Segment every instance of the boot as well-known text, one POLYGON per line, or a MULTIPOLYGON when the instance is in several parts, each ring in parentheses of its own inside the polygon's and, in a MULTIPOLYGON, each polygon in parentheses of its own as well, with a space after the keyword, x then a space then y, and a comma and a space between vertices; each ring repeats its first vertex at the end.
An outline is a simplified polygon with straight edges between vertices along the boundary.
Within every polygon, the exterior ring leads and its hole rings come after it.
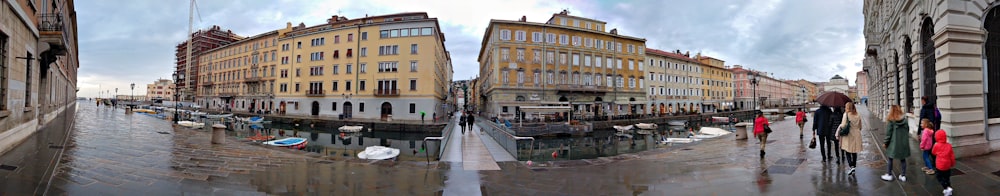
POLYGON ((764 158, 765 154, 765 151, 764 150, 760 150, 760 158, 764 158))

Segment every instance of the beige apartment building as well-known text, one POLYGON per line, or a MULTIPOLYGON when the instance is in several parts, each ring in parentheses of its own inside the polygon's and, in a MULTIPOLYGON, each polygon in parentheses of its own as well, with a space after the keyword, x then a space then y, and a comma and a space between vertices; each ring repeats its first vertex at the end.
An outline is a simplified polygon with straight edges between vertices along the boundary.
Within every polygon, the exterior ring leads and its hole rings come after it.
POLYGON ((478 60, 480 64, 478 101, 482 104, 477 108, 484 115, 503 118, 515 118, 516 113, 527 119, 538 119, 543 117, 573 115, 571 118, 616 115, 643 114, 647 112, 645 89, 645 39, 622 35, 615 29, 608 30, 604 21, 570 15, 566 10, 555 14, 545 23, 529 22, 523 17, 519 20, 491 20, 484 36, 478 60), (542 106, 571 107, 571 112, 552 110, 521 113, 521 107, 535 107, 542 106))
POLYGON ((208 88, 200 88, 199 93, 206 106, 245 111, 334 118, 394 119, 413 120, 430 119, 444 114, 448 88, 452 80, 450 55, 444 45, 445 39, 436 18, 429 18, 426 13, 414 12, 350 19, 340 16, 332 16, 327 23, 308 27, 303 24, 292 26, 290 22, 285 28, 251 37, 209 51, 200 67, 208 79, 199 78, 201 85, 208 88))
POLYGON ((647 62, 646 75, 646 79, 648 99, 649 106, 652 108, 652 113, 662 115, 667 114, 699 112, 702 107, 703 100, 701 96, 703 93, 701 83, 703 76, 701 72, 702 68, 701 64, 696 60, 689 57, 689 54, 683 54, 678 51, 669 52, 656 49, 645 48, 647 62))
POLYGON ((703 104, 702 109, 703 112, 716 112, 718 111, 732 108, 734 100, 733 93, 732 71, 728 69, 723 60, 699 54, 695 58, 701 63, 703 80, 701 84, 703 104))
POLYGON ((145 100, 159 100, 174 101, 175 97, 174 98, 175 88, 175 84, 172 80, 166 79, 159 79, 150 84, 147 84, 147 88, 145 98, 145 100))

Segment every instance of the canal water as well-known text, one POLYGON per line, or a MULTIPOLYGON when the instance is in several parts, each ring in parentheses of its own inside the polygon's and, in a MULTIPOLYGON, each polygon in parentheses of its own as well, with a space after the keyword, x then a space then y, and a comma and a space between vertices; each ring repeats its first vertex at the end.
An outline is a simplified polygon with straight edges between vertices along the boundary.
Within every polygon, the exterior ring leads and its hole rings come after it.
POLYGON ((690 135, 683 126, 669 126, 648 132, 648 134, 640 134, 634 130, 626 132, 619 132, 616 130, 597 130, 585 136, 571 137, 535 137, 535 141, 533 149, 528 142, 519 142, 519 154, 525 155, 531 153, 530 157, 522 156, 518 158, 523 161, 529 160, 536 161, 569 160, 590 159, 602 157, 616 156, 622 154, 634 153, 659 148, 666 148, 674 145, 661 142, 669 138, 686 138, 690 135))

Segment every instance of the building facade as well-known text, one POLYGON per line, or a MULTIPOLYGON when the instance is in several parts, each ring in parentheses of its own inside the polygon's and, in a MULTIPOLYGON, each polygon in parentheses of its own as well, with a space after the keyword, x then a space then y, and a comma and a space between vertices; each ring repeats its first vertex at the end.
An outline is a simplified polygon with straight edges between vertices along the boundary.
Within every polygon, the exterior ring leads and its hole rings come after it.
POLYGON ((815 101, 821 89, 816 83, 808 81, 803 79, 801 79, 797 80, 789 81, 789 83, 797 85, 805 89, 806 92, 805 97, 805 103, 810 103, 815 101))
POLYGON ((846 79, 838 75, 835 75, 830 79, 828 83, 825 84, 823 91, 826 92, 838 92, 847 95, 850 87, 849 85, 849 81, 846 79))
POLYGON ((324 24, 306 27, 303 23, 293 27, 290 22, 285 28, 244 39, 210 51, 204 58, 199 69, 206 70, 205 79, 201 79, 202 86, 210 87, 200 91, 206 106, 243 111, 334 118, 354 118, 392 120, 430 120, 445 113, 452 70, 450 56, 444 45, 445 39, 436 18, 429 18, 426 13, 414 12, 350 19, 340 16, 333 16, 324 24))
POLYGON ((519 20, 491 20, 482 41, 482 46, 478 60, 480 64, 480 100, 484 105, 480 112, 485 115, 503 118, 515 118, 516 113, 527 119, 538 119, 543 117, 573 115, 572 118, 583 117, 640 114, 646 113, 645 74, 645 39, 621 35, 616 29, 606 30, 606 22, 570 15, 566 10, 555 14, 545 23, 529 22, 523 17, 519 20), (572 108, 572 113, 561 112, 522 114, 519 109, 524 106, 568 106, 572 108))
POLYGON ((209 50, 241 40, 243 37, 236 34, 229 30, 223 30, 218 26, 213 26, 207 29, 191 33, 191 51, 188 50, 188 39, 176 46, 175 57, 176 66, 175 73, 184 75, 184 78, 179 80, 177 85, 180 91, 182 91, 178 93, 182 96, 181 100, 188 101, 193 101, 198 93, 198 85, 195 85, 201 74, 196 67, 200 65, 199 61, 202 54, 209 50), (189 59, 187 53, 192 53, 189 59), (188 60, 190 60, 191 64, 187 64, 188 60))
POLYGON ((868 80, 867 73, 863 71, 859 71, 856 76, 855 85, 857 89, 857 91, 858 101, 862 103, 866 102, 868 97, 868 80))
POLYGON ((173 96, 176 91, 174 89, 176 84, 172 80, 166 79, 158 79, 152 83, 147 85, 146 96, 146 100, 163 100, 174 101, 175 96, 173 96))
POLYGON ((702 87, 699 82, 703 80, 702 69, 700 62, 689 57, 689 55, 681 54, 680 51, 669 52, 656 49, 647 48, 645 53, 648 65, 646 67, 647 77, 646 75, 647 93, 649 97, 648 102, 653 114, 677 114, 693 112, 700 112, 704 98, 700 96, 703 92, 702 87))
POLYGON ((725 61, 711 57, 698 54, 695 58, 702 64, 703 70, 701 69, 703 81, 701 81, 701 88, 703 92, 703 104, 702 111, 707 112, 715 112, 720 110, 731 109, 733 105, 733 100, 732 73, 725 64, 725 61))
POLYGON ((739 65, 734 65, 731 69, 733 74, 735 87, 737 108, 749 109, 753 108, 755 101, 760 108, 765 108, 789 106, 794 104, 795 96, 795 90, 801 90, 800 88, 788 83, 783 80, 774 78, 767 73, 755 70, 746 69, 739 65), (757 82, 756 86, 751 82, 751 78, 755 78, 757 82))
POLYGON ((58 115, 72 108, 76 102, 78 61, 77 25, 74 1, 70 0, 59 1, 55 0, 8 0, 0 2, 0 66, 0 153, 5 153, 43 127, 49 125, 58 115))
POLYGON ((1000 79, 1000 73, 993 70, 1000 70, 1000 10, 1000 1, 994 0, 962 1, 893 1, 865 0, 864 5, 866 49, 863 69, 869 74, 868 105, 873 114, 883 118, 890 105, 899 105, 903 107, 912 125, 916 125, 916 116, 920 108, 920 97, 926 97, 938 107, 942 116, 941 128, 948 132, 949 139, 959 157, 979 155, 1000 150, 1000 79))

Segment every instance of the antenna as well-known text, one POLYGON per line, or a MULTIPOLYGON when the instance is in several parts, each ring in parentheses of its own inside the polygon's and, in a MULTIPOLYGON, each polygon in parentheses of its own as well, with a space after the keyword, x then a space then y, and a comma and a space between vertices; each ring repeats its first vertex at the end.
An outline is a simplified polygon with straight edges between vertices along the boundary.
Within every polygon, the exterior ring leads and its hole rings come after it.
POLYGON ((203 21, 200 14, 200 8, 198 6, 197 2, 193 0, 196 13, 197 13, 199 20, 199 22, 203 22, 203 21))

